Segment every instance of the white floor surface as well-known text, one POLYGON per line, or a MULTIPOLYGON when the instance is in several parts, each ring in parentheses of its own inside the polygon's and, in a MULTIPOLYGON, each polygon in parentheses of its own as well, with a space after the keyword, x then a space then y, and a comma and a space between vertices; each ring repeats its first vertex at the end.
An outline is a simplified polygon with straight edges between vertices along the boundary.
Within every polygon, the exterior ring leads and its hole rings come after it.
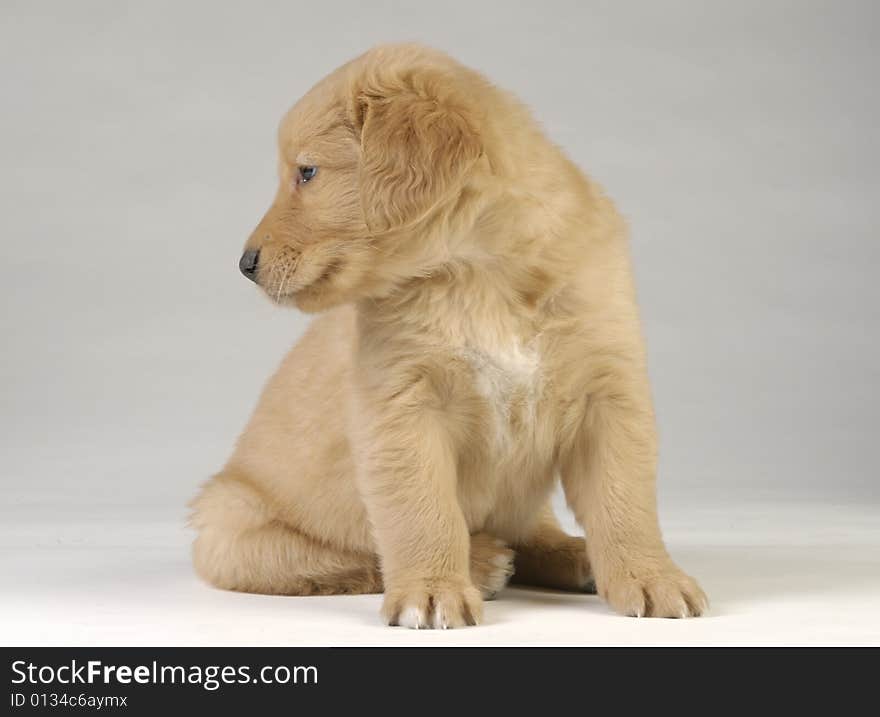
POLYGON ((216 591, 199 582, 191 571, 188 552, 191 535, 179 521, 152 519, 116 509, 95 509, 93 513, 35 510, 22 506, 7 506, 0 518, 0 644, 8 645, 550 645, 880 645, 880 506, 740 506, 680 510, 663 516, 664 531, 673 556, 703 584, 713 604, 709 617, 687 620, 630 619, 614 615, 597 597, 509 587, 486 606, 483 626, 443 632, 384 627, 378 617, 381 596, 321 597, 269 597, 216 591))

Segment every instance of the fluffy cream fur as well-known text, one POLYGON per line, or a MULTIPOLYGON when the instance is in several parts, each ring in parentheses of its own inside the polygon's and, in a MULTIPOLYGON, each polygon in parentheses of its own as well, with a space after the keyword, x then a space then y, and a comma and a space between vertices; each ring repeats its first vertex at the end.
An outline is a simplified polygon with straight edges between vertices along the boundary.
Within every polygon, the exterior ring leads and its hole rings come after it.
POLYGON ((419 627, 456 627, 480 622, 482 598, 498 591, 513 570, 522 582, 572 590, 596 588, 615 609, 626 615, 680 617, 701 615, 707 604, 700 587, 671 561, 660 536, 655 501, 656 430, 623 222, 608 197, 546 138, 523 105, 476 73, 438 52, 412 45, 376 48, 327 76, 291 109, 279 128, 280 185, 274 202, 245 247, 260 250, 256 281, 275 302, 320 314, 271 379, 226 468, 206 484, 193 505, 196 571, 214 585, 235 590, 287 594, 385 591, 383 614, 388 623, 419 627), (589 537, 587 543, 561 531, 549 506, 550 493, 560 477, 569 504, 589 537), (303 164, 319 168, 308 183, 297 180, 303 164))

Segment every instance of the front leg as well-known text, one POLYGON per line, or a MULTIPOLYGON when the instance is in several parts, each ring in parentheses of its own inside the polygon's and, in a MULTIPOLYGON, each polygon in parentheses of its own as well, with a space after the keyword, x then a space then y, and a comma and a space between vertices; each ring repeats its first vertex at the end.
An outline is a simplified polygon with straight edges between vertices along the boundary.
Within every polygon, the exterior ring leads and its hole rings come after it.
POLYGON ((587 549, 599 594, 616 610, 629 616, 679 617, 698 616, 707 610, 706 597, 696 581, 681 571, 668 555, 661 536, 657 516, 655 488, 656 444, 654 419, 644 370, 618 361, 604 372, 589 398, 582 419, 563 458, 560 468, 567 500, 587 533, 587 549))
POLYGON ((366 418, 366 425, 359 441, 358 478, 361 492, 367 508, 381 560, 385 591, 382 613, 388 624, 417 628, 450 628, 477 624, 481 618, 482 599, 470 576, 470 535, 457 498, 456 458, 449 431, 445 427, 435 392, 426 379, 416 379, 388 394, 383 391, 363 394, 361 416, 366 418))

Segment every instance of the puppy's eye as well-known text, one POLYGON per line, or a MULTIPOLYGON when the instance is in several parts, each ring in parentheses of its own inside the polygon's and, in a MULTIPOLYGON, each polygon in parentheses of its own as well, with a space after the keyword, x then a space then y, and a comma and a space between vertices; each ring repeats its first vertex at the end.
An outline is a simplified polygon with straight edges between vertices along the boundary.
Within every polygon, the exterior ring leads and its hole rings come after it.
POLYGON ((298 169, 299 175, 298 177, 299 183, 306 183, 313 179, 317 172, 317 167, 313 166, 300 166, 298 169))

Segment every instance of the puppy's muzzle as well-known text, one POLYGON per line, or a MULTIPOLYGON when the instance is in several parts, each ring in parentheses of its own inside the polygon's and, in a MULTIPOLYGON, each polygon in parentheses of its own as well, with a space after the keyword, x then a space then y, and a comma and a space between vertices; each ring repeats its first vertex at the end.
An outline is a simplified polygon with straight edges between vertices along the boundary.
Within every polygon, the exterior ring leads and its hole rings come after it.
POLYGON ((256 276, 260 252, 259 250, 249 249, 242 254, 239 264, 239 269, 243 275, 252 281, 256 281, 256 276))

